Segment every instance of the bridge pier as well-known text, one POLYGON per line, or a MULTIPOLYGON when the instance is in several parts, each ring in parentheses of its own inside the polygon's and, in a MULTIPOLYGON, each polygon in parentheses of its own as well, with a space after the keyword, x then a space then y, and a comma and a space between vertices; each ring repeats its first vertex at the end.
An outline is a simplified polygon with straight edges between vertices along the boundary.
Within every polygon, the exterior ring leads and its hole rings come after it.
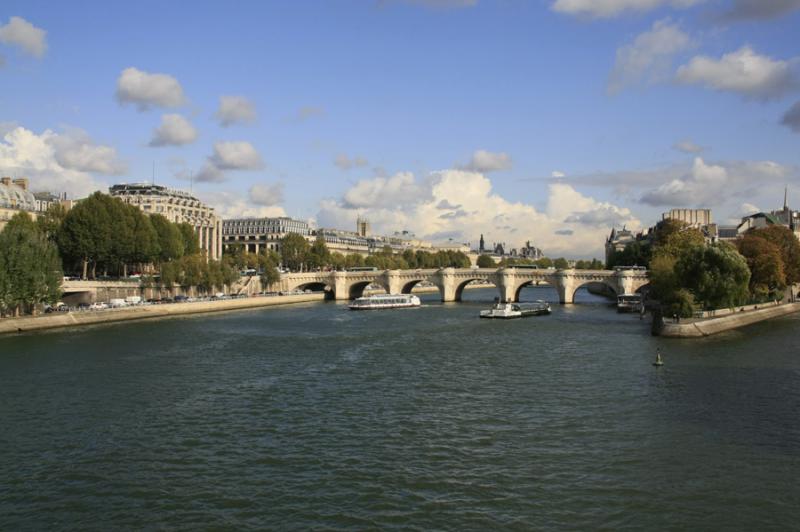
POLYGON ((574 278, 564 270, 560 270, 554 277, 555 287, 559 296, 559 302, 562 304, 572 304, 574 301, 574 295, 576 288, 574 278))
POLYGON ((345 301, 349 300, 349 286, 347 273, 342 271, 335 271, 332 276, 332 281, 331 285, 333 289, 333 293, 335 301, 345 301))
POLYGON ((504 302, 518 302, 519 298, 517 292, 518 285, 514 269, 508 268, 503 268, 497 272, 497 279, 496 284, 499 291, 500 300, 504 302))

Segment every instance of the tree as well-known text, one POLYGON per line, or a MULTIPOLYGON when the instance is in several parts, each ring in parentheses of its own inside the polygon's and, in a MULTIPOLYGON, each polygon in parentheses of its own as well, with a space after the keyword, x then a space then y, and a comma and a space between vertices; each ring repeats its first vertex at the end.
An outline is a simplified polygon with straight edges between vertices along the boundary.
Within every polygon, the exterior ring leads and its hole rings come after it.
POLYGON ((312 268, 323 268, 329 265, 330 261, 330 253, 323 237, 319 235, 311 246, 308 252, 307 257, 308 266, 312 268))
POLYGON ((65 220, 68 212, 66 208, 60 203, 55 203, 50 206, 46 212, 39 215, 36 221, 39 230, 53 242, 57 241, 58 235, 65 220))
POLYGON ((289 233, 281 241, 281 254, 284 266, 293 271, 300 271, 306 262, 308 251, 309 253, 309 245, 306 239, 301 235, 294 233, 289 233))
POLYGON ((190 255, 194 255, 200 252, 201 248, 200 247, 199 239, 195 230, 191 225, 185 222, 183 222, 178 224, 178 228, 181 234, 183 243, 183 251, 182 255, 186 256, 190 255))
POLYGON ((269 250, 263 250, 258 256, 258 266, 260 273, 260 281, 263 290, 276 283, 280 280, 280 274, 278 270, 278 265, 280 261, 280 257, 275 251, 269 250))
POLYGON ((554 267, 553 260, 547 257, 543 257, 543 258, 536 260, 536 264, 539 268, 546 269, 553 267, 554 267))
POLYGON ((160 262, 168 262, 179 258, 183 256, 185 247, 182 234, 178 226, 159 214, 154 214, 150 216, 150 221, 157 236, 159 251, 157 259, 160 262))
POLYGON ((569 267, 568 261, 565 258, 561 257, 562 258, 558 258, 553 261, 553 266, 557 269, 568 269, 569 267))
POLYGON ((78 204, 69 211, 57 236, 57 242, 65 263, 71 266, 80 265, 82 278, 87 279, 90 265, 93 279, 95 277, 97 265, 104 263, 110 258, 112 250, 113 222, 108 206, 107 197, 100 192, 96 192, 78 204))
POLYGON ((680 287, 688 289, 696 301, 708 309, 727 308, 742 304, 747 301, 750 273, 746 261, 731 244, 721 243, 707 246, 695 246, 682 253, 675 264, 675 273, 680 287))
POLYGON ((30 218, 26 213, 22 212, 15 215, 0 234, 0 312, 12 310, 15 315, 19 315, 20 311, 35 312, 35 306, 44 303, 53 303, 60 298, 63 275, 57 248, 30 218))
POLYGON ((786 286, 786 277, 781 250, 773 243, 761 237, 758 232, 749 232, 736 242, 739 251, 745 258, 751 273, 749 288, 754 298, 759 301, 779 299, 783 298, 783 292, 786 286))
POLYGON ((479 268, 492 268, 496 267, 496 263, 489 255, 483 254, 478 257, 476 263, 479 268))
POLYGON ((800 243, 789 228, 779 225, 772 225, 765 228, 754 230, 757 235, 776 245, 780 251, 784 266, 786 278, 786 283, 791 284, 800 282, 800 243))

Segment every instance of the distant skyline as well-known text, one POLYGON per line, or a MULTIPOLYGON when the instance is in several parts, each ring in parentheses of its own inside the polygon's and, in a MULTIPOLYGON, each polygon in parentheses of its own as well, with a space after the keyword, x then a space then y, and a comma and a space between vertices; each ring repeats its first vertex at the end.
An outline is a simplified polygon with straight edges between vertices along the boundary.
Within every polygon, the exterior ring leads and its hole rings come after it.
POLYGON ((0 8, 0 174, 30 177, 34 188, 80 197, 115 183, 150 181, 154 167, 156 183, 191 191, 226 217, 290 215, 322 226, 354 229, 357 216, 367 216, 376 232, 410 231, 423 238, 477 243, 481 232, 487 241, 519 246, 528 240, 551 256, 602 257, 603 240, 613 226, 637 229, 651 224, 671 208, 712 208, 715 221, 726 224, 750 212, 780 208, 788 184, 790 205, 800 208, 800 0, 331 0, 286 2, 76 3, 6 0, 0 8))

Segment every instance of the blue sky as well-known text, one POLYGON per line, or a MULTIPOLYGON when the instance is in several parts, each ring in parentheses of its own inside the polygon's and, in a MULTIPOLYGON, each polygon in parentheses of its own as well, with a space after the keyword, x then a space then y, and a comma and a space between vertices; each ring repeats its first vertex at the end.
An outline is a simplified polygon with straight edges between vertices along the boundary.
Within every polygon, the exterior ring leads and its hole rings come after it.
POLYGON ((348 229, 357 215, 367 215, 382 233, 405 229, 435 240, 476 241, 479 234, 516 245, 528 239, 552 252, 575 256, 600 253, 603 235, 614 225, 649 226, 669 207, 710 207, 721 223, 752 210, 778 208, 786 185, 800 206, 800 110, 790 111, 800 99, 800 2, 792 0, 394 0, 263 2, 211 2, 63 3, 6 0, 0 8, 0 135, 0 173, 31 176, 33 186, 80 195, 112 183, 150 180, 154 163, 158 183, 192 190, 226 216, 286 214, 348 229), (228 126, 221 125, 218 112, 222 96, 235 96, 228 126), (154 140, 163 115, 173 115, 173 128, 154 140))

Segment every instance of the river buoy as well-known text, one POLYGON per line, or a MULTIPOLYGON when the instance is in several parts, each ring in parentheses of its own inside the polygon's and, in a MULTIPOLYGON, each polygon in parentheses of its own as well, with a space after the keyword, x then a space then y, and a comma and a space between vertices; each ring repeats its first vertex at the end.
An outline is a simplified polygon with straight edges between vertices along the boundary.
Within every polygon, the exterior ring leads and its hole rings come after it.
POLYGON ((654 361, 653 366, 659 367, 664 365, 660 352, 660 350, 658 350, 655 362, 654 361))

